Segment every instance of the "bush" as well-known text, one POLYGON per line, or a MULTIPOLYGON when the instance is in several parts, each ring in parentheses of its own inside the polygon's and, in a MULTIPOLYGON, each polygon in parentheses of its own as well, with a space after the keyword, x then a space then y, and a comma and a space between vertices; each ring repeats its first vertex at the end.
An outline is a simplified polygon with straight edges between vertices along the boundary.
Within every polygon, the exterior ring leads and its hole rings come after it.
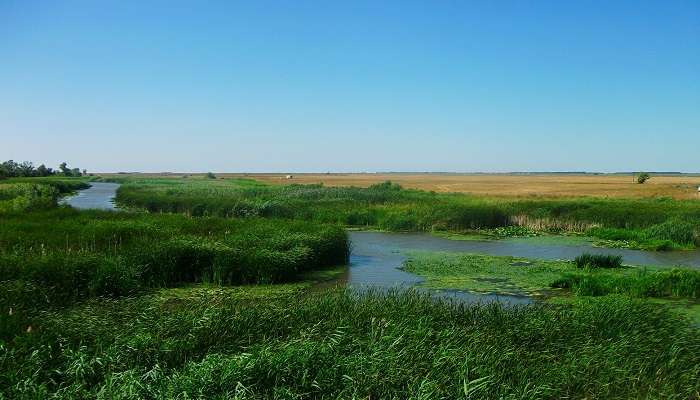
POLYGON ((585 253, 573 259, 575 263, 578 268, 617 268, 621 267, 623 258, 617 255, 613 255, 591 254, 585 253))
POLYGON ((650 179, 650 175, 648 173, 642 172, 637 177, 637 183, 639 184, 643 184, 650 179))

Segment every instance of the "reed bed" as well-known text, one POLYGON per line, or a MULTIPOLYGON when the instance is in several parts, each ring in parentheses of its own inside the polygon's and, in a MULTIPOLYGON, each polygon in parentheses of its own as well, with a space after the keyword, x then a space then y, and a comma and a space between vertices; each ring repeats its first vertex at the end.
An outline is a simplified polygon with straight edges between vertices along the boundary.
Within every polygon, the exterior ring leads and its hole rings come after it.
MULTIPOLYGON (((103 296, 117 297, 137 294, 147 288, 168 287, 191 283, 204 282, 220 285, 248 283, 268 283, 293 281, 303 272, 344 264, 349 254, 349 245, 346 232, 342 228, 299 221, 263 219, 238 220, 215 218, 189 218, 179 215, 157 215, 95 211, 77 211, 66 207, 53 210, 7 215, 0 218, 0 304, 4 310, 12 309, 25 311, 64 306, 90 297, 103 296)), ((14 334, 13 330, 5 331, 22 313, 9 314, 3 311, 0 315, 4 337, 14 334)))
POLYGON ((569 273, 553 282, 551 287, 570 289, 574 294, 584 296, 602 296, 610 294, 623 294, 634 297, 643 298, 651 297, 658 298, 683 298, 698 299, 700 295, 700 271, 674 268, 669 270, 649 271, 642 269, 630 274, 586 273, 569 273))
POLYGON ((574 259, 574 264, 579 268, 587 268, 591 269, 598 268, 618 268, 622 267, 622 263, 623 259, 622 256, 616 255, 590 254, 588 253, 584 253, 574 259))
POLYGON ((700 333, 682 322, 682 317, 657 306, 621 297, 590 298, 572 306, 541 305, 525 307, 453 304, 411 292, 371 293, 358 294, 341 290, 307 295, 293 287, 275 287, 169 290, 146 296, 116 300, 94 300, 74 308, 44 314, 32 331, 0 347, 0 396, 7 398, 214 398, 226 399, 300 398, 391 398, 414 399, 455 398, 645 398, 684 399, 697 397, 700 372, 700 333))

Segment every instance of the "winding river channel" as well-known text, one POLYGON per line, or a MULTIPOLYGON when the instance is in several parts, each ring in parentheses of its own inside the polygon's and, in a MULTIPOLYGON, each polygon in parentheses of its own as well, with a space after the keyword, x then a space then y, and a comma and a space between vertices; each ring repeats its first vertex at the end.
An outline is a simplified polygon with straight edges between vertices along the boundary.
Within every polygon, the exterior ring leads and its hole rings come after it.
MULTIPOLYGON (((526 238, 495 240, 454 240, 438 237, 425 233, 400 233, 349 231, 352 247, 349 267, 340 281, 357 288, 375 287, 383 288, 416 286, 423 279, 400 269, 410 251, 438 251, 476 253, 500 256, 513 256, 527 258, 552 260, 563 259, 572 259, 584 252, 599 254, 622 255, 625 264, 644 266, 682 266, 700 269, 700 250, 663 252, 605 248, 594 247, 592 243, 582 240, 574 241, 552 237, 545 240, 541 238, 526 238)), ((118 210, 113 201, 119 184, 98 182, 93 182, 91 187, 63 200, 64 203, 79 209, 91 209, 118 210)), ((513 304, 530 303, 532 299, 525 296, 519 296, 488 294, 476 294, 463 291, 450 290, 433 292, 438 295, 468 301, 503 301, 513 304)))

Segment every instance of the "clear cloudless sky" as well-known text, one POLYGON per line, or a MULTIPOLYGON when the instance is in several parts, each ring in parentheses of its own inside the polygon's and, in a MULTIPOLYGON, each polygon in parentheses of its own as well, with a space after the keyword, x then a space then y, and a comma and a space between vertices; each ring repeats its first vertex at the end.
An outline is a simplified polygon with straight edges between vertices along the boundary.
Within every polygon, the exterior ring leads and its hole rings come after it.
POLYGON ((61 1, 0 0, 0 159, 28 160, 54 166, 63 161, 93 171, 578 171, 700 171, 700 1, 279 1, 61 1))

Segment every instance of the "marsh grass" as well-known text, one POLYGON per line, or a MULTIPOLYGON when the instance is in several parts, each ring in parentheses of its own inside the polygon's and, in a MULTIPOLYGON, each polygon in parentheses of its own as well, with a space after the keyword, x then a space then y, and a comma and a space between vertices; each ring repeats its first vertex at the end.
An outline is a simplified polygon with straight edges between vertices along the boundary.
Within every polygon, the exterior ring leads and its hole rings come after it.
POLYGON ((584 253, 579 256, 575 257, 574 262, 577 268, 618 268, 622 267, 622 263, 623 259, 621 255, 614 255, 594 254, 584 253))
POLYGON ((367 188, 347 187, 325 187, 321 185, 304 185, 270 186, 248 179, 155 179, 121 178, 123 185, 118 191, 117 200, 120 205, 155 212, 182 213, 193 216, 254 217, 297 219, 392 231, 442 231, 459 232, 505 228, 504 233, 518 235, 521 231, 555 233, 569 232, 585 234, 628 247, 663 250, 694 247, 700 243, 700 202, 689 200, 657 199, 607 199, 587 198, 565 199, 499 199, 458 194, 439 194, 404 188, 390 182, 374 185, 367 188))
POLYGON ((574 306, 541 305, 522 307, 453 304, 411 292, 363 293, 340 291, 306 294, 296 285, 277 285, 264 287, 167 289, 147 296, 114 300, 93 300, 73 308, 44 314, 33 330, 0 347, 0 392, 7 398, 249 398, 395 398, 410 399, 465 398, 465 392, 473 398, 690 398, 698 394, 697 380, 700 373, 700 335, 679 316, 660 306, 615 296, 582 300, 574 306))
POLYGON ((631 273, 625 274, 591 273, 572 273, 566 274, 552 283, 552 287, 570 289, 574 294, 584 296, 601 296, 611 294, 623 294, 633 297, 644 298, 648 297, 659 298, 682 298, 697 299, 700 295, 700 271, 684 269, 676 269, 652 271, 639 269, 631 273))
POLYGON ((0 227, 0 305, 5 310, 23 311, 10 315, 0 312, 4 339, 17 332, 5 327, 17 325, 12 320, 27 317, 30 311, 66 306, 84 299, 100 296, 118 297, 137 294, 146 289, 157 287, 168 287, 197 282, 205 282, 220 285, 248 283, 268 283, 294 281, 302 273, 346 263, 349 251, 349 244, 346 232, 338 227, 289 220, 255 219, 190 218, 180 215, 157 215, 95 211, 79 211, 68 208, 4 215, 0 227))

